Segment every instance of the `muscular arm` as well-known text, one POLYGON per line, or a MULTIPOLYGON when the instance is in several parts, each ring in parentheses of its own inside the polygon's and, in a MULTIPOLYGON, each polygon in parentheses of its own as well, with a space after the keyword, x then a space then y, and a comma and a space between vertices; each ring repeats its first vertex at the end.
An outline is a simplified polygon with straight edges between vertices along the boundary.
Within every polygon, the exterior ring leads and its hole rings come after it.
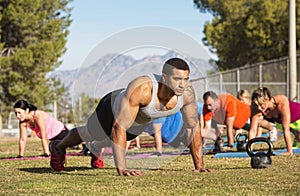
POLYGON ((226 120, 225 122, 227 130, 228 144, 229 146, 233 146, 234 140, 233 134, 234 122, 238 113, 238 107, 239 101, 237 101, 233 99, 228 99, 227 103, 226 104, 224 110, 225 108, 226 114, 226 120))
POLYGON ((195 169, 195 171, 200 172, 210 171, 209 169, 205 169, 204 166, 202 147, 202 136, 200 131, 200 127, 197 108, 194 91, 193 91, 192 87, 190 87, 185 91, 184 98, 184 105, 182 109, 182 113, 184 122, 185 123, 184 127, 186 131, 187 135, 187 140, 193 160, 195 169))
POLYGON ((204 120, 203 115, 200 115, 199 118, 200 128, 203 129, 204 127, 204 120))
POLYGON ((248 138, 249 140, 255 138, 257 134, 258 125, 260 116, 261 116, 260 113, 257 113, 251 116, 250 127, 248 138))
POLYGON ((289 154, 293 154, 292 147, 292 142, 290 132, 290 124, 291 120, 289 104, 288 99, 284 96, 278 96, 278 107, 277 105, 278 113, 281 115, 282 119, 282 123, 284 134, 285 141, 286 143, 287 151, 289 154))
POLYGON ((129 84, 126 91, 125 95, 123 96, 121 100, 119 113, 117 115, 114 123, 112 129, 113 152, 115 164, 119 175, 141 175, 140 171, 133 171, 127 170, 125 155, 126 147, 126 130, 131 126, 135 119, 138 113, 140 106, 146 105, 150 102, 151 96, 151 84, 148 80, 143 77, 136 80, 129 84))
POLYGON ((154 131, 154 136, 155 144, 156 152, 158 152, 162 153, 162 136, 161 131, 162 125, 161 123, 155 124, 153 122, 152 126, 154 131))
POLYGON ((233 139, 234 139, 233 136, 233 128, 235 117, 236 116, 231 116, 233 117, 228 117, 226 120, 227 133, 228 139, 228 145, 232 145, 232 147, 234 142, 233 139))
POLYGON ((260 121, 262 121, 262 119, 264 119, 263 115, 257 108, 257 106, 253 106, 255 105, 251 106, 251 110, 250 123, 250 128, 248 138, 249 140, 252 139, 256 137, 258 133, 258 129, 260 121))

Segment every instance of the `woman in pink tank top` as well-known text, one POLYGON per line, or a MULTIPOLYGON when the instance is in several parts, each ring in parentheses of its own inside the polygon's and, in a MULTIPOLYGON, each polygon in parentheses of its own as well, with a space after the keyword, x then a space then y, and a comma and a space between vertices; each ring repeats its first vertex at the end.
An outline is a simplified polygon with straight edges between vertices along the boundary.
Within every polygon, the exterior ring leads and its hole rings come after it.
POLYGON ((28 128, 35 132, 38 137, 42 140, 42 144, 44 156, 49 156, 49 148, 48 139, 50 141, 59 139, 60 140, 66 136, 68 132, 67 128, 65 127, 63 123, 55 119, 50 115, 44 111, 36 109, 38 108, 24 100, 20 100, 15 103, 14 107, 14 111, 19 121, 20 138, 19 141, 19 153, 18 158, 23 158, 27 140, 27 128, 28 128))

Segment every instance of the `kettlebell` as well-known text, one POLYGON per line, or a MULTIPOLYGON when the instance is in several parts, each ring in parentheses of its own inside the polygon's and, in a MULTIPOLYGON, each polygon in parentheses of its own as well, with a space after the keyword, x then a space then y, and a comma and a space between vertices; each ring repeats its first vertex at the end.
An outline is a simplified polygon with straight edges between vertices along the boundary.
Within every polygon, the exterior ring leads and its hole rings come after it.
POLYGON ((246 151, 247 139, 247 134, 245 134, 239 133, 236 137, 237 145, 237 147, 236 145, 238 151, 246 151))
POLYGON ((252 139, 247 142, 246 149, 248 154, 251 158, 251 167, 255 169, 257 169, 266 168, 271 166, 272 162, 271 156, 273 152, 273 146, 270 140, 266 138, 262 137, 258 137, 252 139), (269 148, 267 152, 258 152, 254 153, 251 148, 251 145, 257 142, 263 142, 267 143, 269 148))

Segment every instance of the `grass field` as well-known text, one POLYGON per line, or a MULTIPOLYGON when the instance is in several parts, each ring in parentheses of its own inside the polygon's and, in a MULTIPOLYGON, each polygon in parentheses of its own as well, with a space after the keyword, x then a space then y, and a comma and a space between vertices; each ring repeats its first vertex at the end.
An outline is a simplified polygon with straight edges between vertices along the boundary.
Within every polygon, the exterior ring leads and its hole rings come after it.
MULTIPOLYGON (((193 173, 193 163, 190 155, 166 158, 128 159, 128 165, 134 168, 138 168, 142 170, 144 176, 136 177, 122 177, 118 176, 110 155, 104 157, 105 165, 105 169, 90 169, 89 165, 90 161, 90 157, 84 156, 71 156, 67 157, 67 162, 66 171, 58 173, 52 172, 49 166, 50 159, 46 158, 37 160, 3 160, 4 157, 15 157, 18 153, 18 144, 17 139, 1 139, 0 140, 0 195, 300 195, 300 155, 286 156, 275 156, 271 158, 273 162, 271 167, 266 169, 252 169, 250 165, 250 158, 225 158, 219 159, 213 158, 213 155, 205 155, 204 160, 207 168, 213 169, 213 173, 193 173)), ((27 143, 26 156, 41 155, 41 147, 40 140, 30 138, 27 143)), ((275 143, 275 147, 284 144, 281 137, 279 142, 275 143)), ((154 148, 148 148, 149 151, 154 151, 154 148)))

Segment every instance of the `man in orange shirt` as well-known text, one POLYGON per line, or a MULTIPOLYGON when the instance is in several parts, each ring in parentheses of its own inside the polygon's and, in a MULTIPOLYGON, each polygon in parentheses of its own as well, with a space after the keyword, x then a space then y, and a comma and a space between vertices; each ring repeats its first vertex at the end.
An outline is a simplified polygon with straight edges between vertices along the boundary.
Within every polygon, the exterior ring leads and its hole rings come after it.
MULTIPOLYGON (((251 113, 250 106, 246 104, 237 99, 235 96, 228 94, 223 94, 217 95, 214 91, 209 91, 203 94, 203 99, 204 101, 203 114, 205 125, 202 131, 205 133, 211 130, 212 120, 218 123, 226 125, 227 131, 228 143, 228 147, 233 147, 234 139, 233 133, 233 129, 244 129, 249 130, 249 127, 246 127, 248 118, 249 120, 251 113)), ((220 139, 220 134, 217 130, 217 139, 217 144, 220 139)), ((215 149, 218 150, 220 149, 215 149)))

